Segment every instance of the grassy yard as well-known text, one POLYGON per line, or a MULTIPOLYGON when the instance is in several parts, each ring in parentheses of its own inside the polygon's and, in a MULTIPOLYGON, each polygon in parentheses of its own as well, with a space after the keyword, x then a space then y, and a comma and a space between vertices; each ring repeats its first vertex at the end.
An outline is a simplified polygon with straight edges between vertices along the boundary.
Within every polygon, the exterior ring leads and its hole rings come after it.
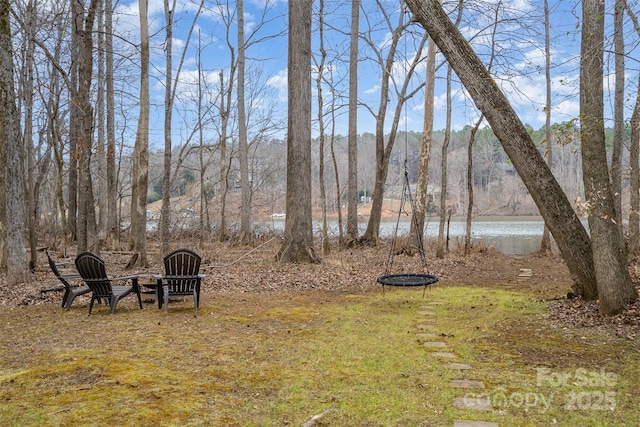
POLYGON ((137 310, 132 297, 121 301, 112 317, 104 307, 95 307, 90 318, 82 301, 67 312, 50 304, 25 307, 0 307, 0 426, 300 426, 315 415, 331 410, 315 424, 319 426, 450 426, 458 419, 493 421, 502 426, 630 426, 640 420, 640 354, 637 341, 613 336, 599 329, 563 328, 546 319, 547 304, 529 293, 469 286, 437 285, 422 298, 422 289, 390 289, 383 296, 379 289, 370 292, 318 291, 246 293, 224 293, 208 296, 195 316, 191 300, 172 302, 168 315, 147 303, 144 310, 137 310), (446 369, 417 336, 421 307, 434 300, 443 302, 435 307, 434 341, 444 341, 459 361, 474 367, 465 371, 446 369), (494 410, 480 411, 456 408, 452 402, 458 397, 489 397, 494 410), (449 382, 464 378, 484 381, 485 389, 456 389, 449 382))

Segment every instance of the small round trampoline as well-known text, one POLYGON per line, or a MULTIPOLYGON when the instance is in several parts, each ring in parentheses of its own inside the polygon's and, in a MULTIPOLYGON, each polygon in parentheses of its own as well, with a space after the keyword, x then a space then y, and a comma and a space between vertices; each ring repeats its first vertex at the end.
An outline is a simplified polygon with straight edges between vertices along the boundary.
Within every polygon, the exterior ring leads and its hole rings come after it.
POLYGON ((401 273, 397 274, 388 274, 378 277, 376 281, 382 285, 384 295, 384 286, 390 286, 409 287, 418 286, 424 286, 423 297, 427 287, 435 283, 439 280, 436 276, 428 274, 410 273, 401 273))

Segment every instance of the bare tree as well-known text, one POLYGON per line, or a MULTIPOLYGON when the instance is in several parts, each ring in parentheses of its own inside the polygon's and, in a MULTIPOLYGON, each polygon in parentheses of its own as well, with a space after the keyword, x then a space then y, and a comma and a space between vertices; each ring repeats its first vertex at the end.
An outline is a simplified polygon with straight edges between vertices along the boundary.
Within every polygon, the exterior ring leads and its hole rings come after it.
POLYGON ((35 160, 33 131, 34 127, 33 119, 34 107, 34 68, 35 38, 34 34, 37 10, 33 1, 29 1, 26 6, 25 17, 25 32, 24 63, 22 73, 23 77, 20 81, 22 85, 20 98, 24 105, 17 110, 24 110, 24 125, 23 142, 25 147, 27 168, 26 173, 26 188, 27 221, 29 233, 29 240, 30 255, 29 268, 32 272, 37 266, 37 238, 36 221, 37 215, 36 206, 37 194, 35 190, 35 160))
POLYGON ((244 13, 243 0, 237 0, 238 18, 238 31, 237 35, 238 55, 237 107, 238 113, 238 142, 242 205, 240 219, 240 240, 245 243, 249 243, 252 241, 251 226, 251 192, 249 176, 248 155, 248 144, 245 99, 245 63, 246 59, 245 52, 244 13))
POLYGON ((623 19, 626 0, 615 0, 614 13, 614 70, 615 76, 614 103, 614 126, 613 149, 611 161, 611 181, 614 200, 615 214, 615 219, 621 235, 623 237, 622 214, 622 154, 624 146, 624 119, 625 97, 624 93, 625 85, 625 46, 623 24, 623 19))
POLYGON ((208 205, 208 198, 206 184, 206 179, 207 167, 211 163, 205 160, 204 154, 207 149, 205 142, 204 131, 205 121, 205 112, 210 113, 212 106, 205 108, 205 81, 202 63, 202 39, 200 31, 198 29, 198 46, 197 59, 198 81, 197 86, 198 90, 197 103, 197 124, 199 139, 199 144, 198 155, 200 174, 200 234, 200 245, 203 246, 205 241, 205 237, 210 229, 210 221, 208 205))
POLYGON ((149 127, 149 57, 150 53, 149 44, 148 9, 148 0, 141 0, 139 4, 140 24, 140 50, 141 58, 140 65, 141 69, 140 80, 140 94, 139 98, 140 106, 133 157, 132 189, 131 210, 131 247, 133 253, 127 267, 132 268, 136 266, 147 267, 148 263, 146 248, 146 209, 148 177, 148 149, 149 127))
POLYGON ((7 276, 7 286, 13 286, 30 280, 24 232, 25 227, 24 202, 24 186, 23 154, 19 115, 15 104, 16 94, 14 84, 13 52, 11 40, 10 5, 8 0, 0 0, 0 144, 3 148, 0 152, 0 157, 2 176, 4 199, 5 204, 0 210, 4 215, 0 216, 0 231, 2 239, 6 241, 6 245, 3 249, 1 259, 6 260, 7 276))
MULTIPOLYGON (((630 122, 630 159, 629 163, 630 173, 630 199, 628 256, 633 257, 640 255, 640 89, 637 89, 636 98, 634 107, 630 122)), ((627 12, 633 24, 636 33, 640 36, 640 23, 635 13, 627 6, 627 12)), ((640 74, 638 74, 638 81, 637 87, 640 88, 640 74)))
MULTIPOLYGON (((424 233, 425 218, 427 210, 427 193, 429 173, 429 165, 431 152, 434 115, 434 103, 435 99, 434 95, 436 72, 436 46, 433 41, 429 41, 427 52, 426 78, 424 104, 424 120, 418 170, 418 177, 416 185, 414 206, 412 208, 412 218, 409 236, 409 242, 417 242, 422 246, 422 237, 424 233)), ((424 247, 417 247, 419 251, 423 251, 424 247)))
POLYGON ((330 249, 328 232, 327 215, 327 202, 325 176, 325 140, 326 136, 324 118, 325 112, 323 94, 323 83, 327 53, 324 42, 325 35, 324 31, 324 21, 325 17, 324 0, 319 0, 318 22, 318 31, 320 58, 319 63, 316 64, 316 83, 317 93, 316 97, 318 105, 318 109, 317 113, 318 117, 319 139, 319 160, 318 164, 319 170, 319 181, 322 216, 322 236, 321 247, 322 255, 329 253, 330 249))
POLYGON ((169 0, 164 0, 165 30, 166 34, 164 51, 166 63, 165 72, 165 94, 164 117, 164 148, 162 202, 160 218, 158 227, 160 232, 161 253, 167 253, 170 249, 169 245, 170 235, 171 209, 171 169, 172 147, 172 124, 174 93, 173 70, 173 22, 176 4, 176 0, 169 6, 169 0))
POLYGON ((378 7, 384 16, 384 22, 390 33, 390 38, 385 56, 383 51, 378 48, 370 36, 365 40, 375 53, 377 61, 381 68, 380 99, 377 112, 373 113, 376 123, 376 170, 371 212, 366 230, 361 239, 363 243, 377 244, 379 239, 379 230, 381 219, 384 196, 384 189, 387 179, 389 162, 397 134, 401 113, 405 102, 419 91, 423 85, 418 85, 411 90, 410 82, 416 68, 422 58, 422 50, 428 38, 427 33, 423 34, 420 44, 411 60, 405 59, 408 64, 405 69, 404 80, 398 89, 392 75, 393 66, 396 61, 400 39, 402 35, 411 22, 405 22, 404 3, 402 3, 397 24, 392 24, 392 17, 386 13, 381 2, 377 0, 378 7), (397 101, 387 141, 385 145, 385 124, 389 102, 390 91, 392 84, 396 90, 397 101))
MULTIPOLYGON (((546 153, 546 161, 550 168, 553 169, 553 146, 551 138, 551 109, 552 105, 551 90, 551 59, 550 32, 550 16, 548 0, 544 0, 544 8, 545 54, 545 72, 546 92, 545 115, 545 131, 546 153)), ((551 248, 551 240, 549 230, 545 223, 541 243, 541 252, 550 252, 551 248)))
POLYGON ((444 139, 441 150, 442 154, 441 159, 441 181, 439 211, 439 226, 438 237, 436 245, 436 256, 443 259, 448 251, 448 234, 445 238, 445 224, 447 220, 447 191, 448 155, 451 136, 451 125, 452 107, 451 92, 452 70, 450 65, 447 66, 446 89, 446 119, 444 139))
POLYGON ((91 98, 91 86, 93 70, 93 31, 99 0, 92 0, 85 13, 83 0, 73 0, 74 6, 73 19, 74 31, 78 33, 79 49, 77 68, 78 77, 75 101, 75 107, 77 112, 75 124, 76 140, 79 158, 78 179, 78 208, 76 236, 78 245, 78 251, 90 250, 99 251, 99 244, 97 240, 97 233, 93 191, 93 183, 91 171, 91 161, 93 146, 93 108, 91 98))
POLYGON ((423 25, 454 69, 480 110, 484 114, 537 205, 544 219, 553 235, 575 281, 575 292, 589 299, 597 299, 597 292, 591 245, 588 235, 558 183, 535 146, 527 130, 518 117, 508 101, 468 43, 446 15, 438 0, 406 0, 418 21, 423 25))
POLYGON ((116 150, 115 121, 115 102, 114 79, 113 8, 112 0, 105 0, 105 58, 106 114, 106 169, 107 191, 107 206, 106 247, 111 250, 116 249, 119 238, 119 222, 118 210, 116 205, 117 195, 116 150))
POLYGON ((161 250, 163 254, 169 251, 171 212, 170 206, 171 202, 171 197, 172 176, 171 172, 173 143, 172 142, 172 121, 175 98, 181 72, 194 28, 204 5, 204 0, 200 1, 188 33, 174 80, 173 73, 173 27, 177 1, 175 0, 169 6, 169 0, 164 0, 165 22, 166 37, 165 42, 165 56, 166 60, 165 79, 164 149, 162 203, 159 228, 160 230, 161 250))
POLYGON ((474 175, 473 166, 474 164, 473 151, 475 139, 479 128, 484 119, 484 118, 481 114, 480 116, 470 131, 467 153, 467 190, 468 196, 466 214, 465 236, 464 243, 464 251, 465 255, 469 255, 471 251, 471 232, 474 202, 474 175))
MULTIPOLYGON (((449 240, 448 235, 445 238, 445 224, 448 224, 447 216, 448 182, 448 162, 449 148, 451 137, 452 96, 452 70, 450 65, 447 65, 446 84, 446 119, 444 140, 442 145, 440 197, 439 206, 439 217, 438 236, 436 244, 436 257, 443 258, 448 251, 449 240)), ((457 15, 455 26, 458 27, 462 19, 463 7, 463 1, 459 0, 458 4, 457 15)), ((451 214, 449 210, 449 219, 451 214)))
POLYGON ((95 105, 96 111, 95 117, 96 139, 94 154, 95 161, 94 170, 97 165, 97 227, 99 239, 103 242, 106 236, 107 222, 107 201, 106 146, 106 122, 105 89, 106 65, 105 56, 106 52, 105 25, 105 7, 103 3, 111 0, 102 0, 97 11, 97 35, 96 69, 97 73, 95 105))
MULTIPOLYGON (((219 112, 221 119, 221 126, 219 144, 220 159, 219 160, 220 181, 219 236, 219 241, 224 242, 229 238, 226 214, 226 205, 228 189, 228 184, 229 168, 231 162, 227 155, 227 141, 232 91, 232 81, 235 70, 235 61, 232 61, 230 72, 230 80, 226 89, 225 87, 224 72, 219 72, 220 88, 220 101, 219 112)), ((232 58, 235 51, 231 48, 232 58)))
POLYGON ((313 233, 311 205, 311 42, 312 0, 298 0, 289 4, 288 89, 287 177, 286 214, 284 240, 276 258, 282 262, 319 262, 313 246, 313 233))
POLYGON ((625 305, 637 298, 637 293, 632 283, 626 263, 626 253, 616 220, 614 193, 609 177, 604 134, 603 71, 604 33, 604 2, 597 0, 582 0, 582 30, 580 76, 580 111, 583 175, 589 225, 592 243, 600 312, 604 314, 616 314, 622 311, 625 305))
POLYGON ((358 219, 357 215, 358 201, 358 181, 357 172, 358 162, 357 158, 358 152, 357 112, 358 104, 358 44, 359 38, 360 0, 352 0, 351 5, 350 51, 349 66, 349 99, 348 140, 348 159, 347 212, 347 219, 346 242, 347 246, 353 246, 358 240, 358 219))

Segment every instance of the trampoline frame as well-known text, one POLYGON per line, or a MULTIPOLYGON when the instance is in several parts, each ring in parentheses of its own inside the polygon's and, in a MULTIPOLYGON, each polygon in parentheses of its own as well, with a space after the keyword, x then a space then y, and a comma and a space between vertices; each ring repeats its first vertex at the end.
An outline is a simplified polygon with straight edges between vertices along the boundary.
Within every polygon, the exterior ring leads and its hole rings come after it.
POLYGON ((436 276, 430 274, 410 273, 400 273, 396 274, 388 274, 378 277, 376 281, 382 285, 383 296, 385 292, 385 286, 407 287, 424 286, 423 293, 423 299, 427 288, 427 287, 435 283, 439 280, 436 276))

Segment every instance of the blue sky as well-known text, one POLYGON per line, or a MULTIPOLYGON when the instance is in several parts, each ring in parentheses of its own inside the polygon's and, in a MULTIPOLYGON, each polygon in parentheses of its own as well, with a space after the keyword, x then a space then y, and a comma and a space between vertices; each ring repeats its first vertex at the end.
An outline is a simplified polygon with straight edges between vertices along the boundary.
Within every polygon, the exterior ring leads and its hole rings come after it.
MULTIPOLYGON (((502 0, 500 12, 501 24, 497 29, 496 55, 492 67, 492 72, 524 122, 537 129, 544 124, 545 81, 542 1, 516 0, 502 0)), ((274 121, 286 117, 287 79, 287 1, 245 0, 245 33, 259 28, 252 45, 247 52, 247 91, 252 92, 253 117, 263 117, 268 111, 274 121)), ((181 73, 174 123, 174 130, 179 138, 185 139, 194 123, 193 113, 198 77, 198 62, 207 87, 204 103, 216 104, 221 71, 226 74, 229 70, 229 51, 225 37, 226 27, 218 9, 210 8, 215 0, 208 0, 195 26, 181 73), (202 50, 198 56, 198 34, 202 50)), ((555 122, 567 121, 579 116, 578 81, 580 38, 580 9, 575 0, 551 0, 551 17, 552 87, 554 103, 551 119, 555 122)), ((327 66, 334 82, 335 103, 340 106, 346 101, 347 65, 350 21, 350 1, 326 0, 327 24, 326 32, 327 66)), ((152 81, 152 140, 161 141, 164 88, 164 14, 162 1, 153 0, 149 6, 150 31, 153 35, 152 69, 155 77, 152 81)), ((364 59, 373 56, 374 49, 360 40, 361 58, 359 65, 359 99, 365 105, 359 108, 359 132, 374 132, 374 120, 370 111, 377 111, 380 94, 380 67, 375 61, 364 59)), ((498 1, 490 0, 481 3, 468 1, 460 28, 482 58, 487 61, 494 13, 498 1)), ((360 18, 360 31, 370 29, 371 44, 385 53, 390 33, 374 0, 362 0, 364 11, 360 18)), ((182 0, 178 2, 174 32, 174 67, 178 66, 197 7, 196 3, 182 0)), ((459 129, 477 120, 477 111, 453 76, 453 128, 459 129)), ((421 91, 402 108, 401 130, 422 131, 423 96, 421 91)), ((118 7, 119 24, 115 27, 132 40, 138 37, 138 3, 128 3, 118 7)), ((446 65, 440 65, 437 72, 434 129, 443 129, 445 125, 445 81, 446 65)), ((403 81, 407 63, 415 52, 416 40, 408 35, 402 38, 398 52, 408 60, 397 59, 393 75, 399 85, 403 81)), ((628 108, 626 119, 630 117, 636 90, 638 61, 628 60, 626 96, 628 108)), ((347 131, 346 107, 337 109, 336 132, 345 135, 347 131)), ((638 36, 632 32, 626 39, 629 58, 638 58, 638 36)), ((394 26, 398 21, 398 0, 382 0, 394 26)), ((424 82, 424 61, 416 70, 415 85, 424 82)), ((318 53, 318 19, 314 19, 314 54, 318 53)), ((392 94, 386 129, 390 127, 396 100, 392 94)), ((331 103, 331 86, 324 84, 325 104, 331 103)), ((232 43, 236 42, 235 15, 230 27, 232 43)), ((605 91, 612 89, 614 79, 605 79, 605 91)), ((607 26, 612 24, 611 10, 607 10, 607 26)), ((285 129, 274 130, 274 136, 284 136, 285 129)), ((629 0, 630 7, 638 9, 637 0, 629 0)), ((420 28, 414 27, 412 33, 420 37, 420 28)), ((606 48, 612 49, 609 37, 606 48)), ((437 64, 444 60, 439 54, 437 64)), ((612 0, 606 6, 612 8, 612 0)))

